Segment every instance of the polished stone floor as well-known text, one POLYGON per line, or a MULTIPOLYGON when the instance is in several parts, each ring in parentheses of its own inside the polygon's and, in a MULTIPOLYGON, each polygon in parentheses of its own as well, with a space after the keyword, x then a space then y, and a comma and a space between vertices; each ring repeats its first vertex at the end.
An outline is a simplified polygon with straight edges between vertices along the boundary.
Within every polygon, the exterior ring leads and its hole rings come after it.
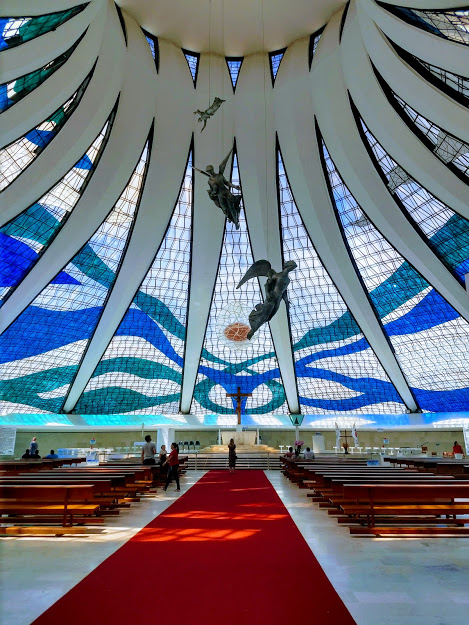
MULTIPOLYGON (((305 493, 286 480, 279 471, 265 472, 327 575, 359 625, 466 625, 469 621, 469 538, 394 539, 352 537, 322 510, 308 500, 305 493)), ((137 506, 106 522, 107 531, 103 534, 69 538, 5 537, 0 539, 0 621, 12 625, 27 625, 157 515, 162 512, 198 480, 205 472, 187 472, 181 483, 181 494, 172 490, 144 500, 137 506)), ((283 552, 278 544, 278 560, 294 568, 294 554, 283 552)), ((314 616, 314 608, 309 612, 305 603, 303 617, 314 616)))

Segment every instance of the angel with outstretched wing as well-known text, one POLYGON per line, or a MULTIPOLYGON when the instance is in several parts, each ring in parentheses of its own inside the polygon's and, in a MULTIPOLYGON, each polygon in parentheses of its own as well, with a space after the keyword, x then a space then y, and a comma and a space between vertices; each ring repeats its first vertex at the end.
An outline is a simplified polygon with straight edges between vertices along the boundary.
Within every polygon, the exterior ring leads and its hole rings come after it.
POLYGON ((225 169, 233 149, 227 155, 220 164, 217 173, 212 165, 208 165, 205 171, 199 169, 195 167, 192 168, 208 177, 208 183, 210 188, 207 191, 210 198, 220 210, 221 209, 229 221, 235 224, 237 230, 239 227, 239 222, 240 206, 242 195, 233 195, 230 190, 231 187, 240 191, 240 187, 225 179, 224 174, 225 169))
POLYGON ((266 297, 264 303, 258 304, 256 306, 249 316, 249 321, 251 329, 247 336, 250 340, 254 334, 262 325, 271 320, 278 310, 281 300, 284 300, 288 310, 289 304, 287 296, 287 288, 290 283, 289 273, 297 268, 297 264, 293 261, 287 261, 284 265, 282 271, 277 273, 273 270, 269 261, 265 260, 258 260, 248 270, 237 286, 238 289, 246 282, 251 279, 256 277, 265 276, 268 278, 265 286, 266 297))
POLYGON ((208 119, 215 114, 218 109, 225 100, 221 99, 216 96, 213 102, 206 110, 202 111, 198 109, 193 113, 199 115, 198 122, 203 122, 203 126, 201 132, 205 129, 208 119))

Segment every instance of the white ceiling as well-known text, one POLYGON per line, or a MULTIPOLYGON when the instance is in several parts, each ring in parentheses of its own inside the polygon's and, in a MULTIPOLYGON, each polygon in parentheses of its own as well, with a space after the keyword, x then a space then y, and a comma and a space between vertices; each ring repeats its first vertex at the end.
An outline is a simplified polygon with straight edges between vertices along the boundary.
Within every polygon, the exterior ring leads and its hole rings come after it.
POLYGON ((179 46, 197 52, 210 52, 227 56, 243 56, 262 51, 273 51, 287 46, 294 41, 309 35, 326 24, 332 15, 345 4, 345 0, 146 0, 117 0, 119 6, 133 16, 142 27, 156 36, 170 40, 179 46))

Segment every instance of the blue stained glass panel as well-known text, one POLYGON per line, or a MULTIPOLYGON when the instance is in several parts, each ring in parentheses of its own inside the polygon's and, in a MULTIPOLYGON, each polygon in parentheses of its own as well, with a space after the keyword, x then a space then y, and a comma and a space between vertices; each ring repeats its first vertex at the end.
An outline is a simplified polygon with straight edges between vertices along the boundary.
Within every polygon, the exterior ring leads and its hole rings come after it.
POLYGON ((386 177, 388 190, 397 197, 401 206, 405 209, 417 226, 434 252, 463 284, 465 274, 469 272, 469 222, 431 194, 397 164, 369 130, 362 119, 360 119, 362 129, 374 156, 375 164, 386 177))
POLYGON ((76 412, 110 414, 120 412, 151 414, 162 410, 166 413, 177 414, 179 410, 185 341, 190 265, 192 209, 192 154, 189 159, 181 191, 163 241, 149 270, 99 364, 94 372, 76 406, 76 412))
POLYGON ((58 133, 77 107, 91 79, 91 72, 75 93, 58 109, 50 116, 35 128, 19 139, 0 150, 0 191, 2 191, 14 181, 37 157, 40 153, 58 133))
POLYGON ((29 17, 0 17, 0 51, 6 49, 18 46, 58 27, 69 19, 81 12, 89 3, 85 3, 64 11, 39 16, 29 17))
MULTIPOLYGON (((225 231, 218 272, 194 394, 191 413, 198 415, 212 413, 231 415, 235 413, 236 402, 225 394, 236 392, 239 385, 242 393, 252 393, 252 397, 242 400, 242 414, 256 415, 271 414, 288 414, 288 409, 268 323, 261 327, 250 341, 245 338, 249 328, 248 315, 257 304, 262 303, 262 295, 257 279, 249 280, 239 289, 235 288, 254 261, 250 244, 245 213, 242 207, 238 231, 232 223, 226 223, 225 231)), ((239 184, 238 163, 235 155, 233 162, 232 183, 239 184)))
POLYGON ((438 411, 446 409, 465 410, 469 409, 469 377, 467 369, 467 346, 469 342, 469 325, 390 244, 370 221, 346 186, 322 141, 322 150, 333 202, 352 258, 362 279, 377 314, 382 322, 384 330, 391 343, 400 366, 421 408, 428 411, 438 411))
POLYGON ((384 413, 401 413, 405 408, 399 395, 381 365, 322 263, 310 239, 296 205, 289 185, 281 155, 278 152, 279 192, 284 260, 294 260, 298 267, 292 275, 293 282, 288 291, 293 348, 300 401, 308 413, 342 412, 367 413, 374 411, 384 413))
POLYGON ((271 69, 272 83, 274 86, 275 81, 279 68, 281 62, 285 53, 286 49, 287 48, 274 52, 269 53, 269 57, 271 69))
POLYGON ((226 61, 230 75, 231 80, 234 91, 235 90, 241 67, 243 62, 243 58, 234 58, 226 57, 226 61))
POLYGON ((193 79, 194 85, 196 84, 197 75, 198 71, 198 66, 200 58, 200 54, 192 53, 183 49, 183 52, 187 62, 193 79))
POLYGON ((71 283, 52 281, 19 316, 0 337, 0 361, 2 365, 0 387, 0 409, 8 411, 37 412, 37 409, 54 412, 60 411, 85 351, 97 325, 115 280, 132 227, 142 188, 148 157, 148 141, 130 180, 114 207, 95 233, 60 273, 71 278, 71 283))
MULTIPOLYGON (((94 172, 107 141, 115 115, 114 111, 91 146, 70 171, 49 191, 34 204, 0 229, 0 236, 2 244, 2 254, 0 258, 0 305, 8 298, 19 283, 31 269, 59 231, 76 205, 94 172)), ((58 280, 62 277, 59 273, 58 280)))

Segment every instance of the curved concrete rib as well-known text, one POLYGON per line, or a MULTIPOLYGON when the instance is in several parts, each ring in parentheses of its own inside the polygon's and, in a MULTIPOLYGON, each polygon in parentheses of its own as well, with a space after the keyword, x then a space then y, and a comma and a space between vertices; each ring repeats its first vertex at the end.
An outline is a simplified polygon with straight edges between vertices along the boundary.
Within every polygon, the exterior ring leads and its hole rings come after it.
POLYGON ((469 142, 469 111, 464 105, 460 104, 421 77, 419 73, 402 61, 378 27, 369 18, 366 22, 361 15, 363 41, 370 57, 387 84, 409 105, 426 118, 463 141, 469 142))
MULTIPOLYGON (((107 10, 108 5, 112 7, 111 0, 96 0, 88 5, 82 12, 65 22, 54 31, 50 31, 18 46, 1 52, 1 65, 2 69, 1 78, 2 82, 7 82, 37 69, 66 51, 82 34, 85 30, 96 18, 99 13, 107 10)), ((13 10, 7 12, 5 4, 2 0, 2 16, 9 15, 17 16, 22 14, 26 16, 31 16, 35 13, 32 9, 42 7, 43 2, 33 4, 30 0, 26 3, 29 5, 25 12, 21 11, 19 6, 13 10)), ((13 5, 21 4, 13 0, 13 5)), ((40 11, 41 15, 45 13, 40 11)))
MULTIPOLYGON (((282 156, 296 204, 311 239, 321 260, 386 372, 408 409, 416 410, 417 406, 399 366, 352 265, 335 217, 322 169, 314 126, 314 115, 318 104, 327 116, 329 110, 323 101, 313 105, 313 95, 320 80, 322 59, 326 62, 330 51, 326 37, 323 45, 324 55, 319 56, 310 74, 305 71, 299 74, 295 84, 298 95, 292 102, 288 85, 276 93, 276 119, 282 156)), ((296 60, 298 64, 306 51, 307 43, 297 44, 296 60)), ((290 63, 294 63, 293 51, 290 63)))
MULTIPOLYGON (((69 391, 64 407, 65 412, 73 410, 95 369, 99 363, 136 293, 147 273, 162 242, 177 199, 177 192, 184 178, 186 162, 191 141, 193 117, 187 105, 187 96, 165 87, 179 74, 187 71, 187 64, 176 47, 165 42, 160 42, 160 54, 164 55, 165 61, 161 66, 159 75, 155 79, 153 58, 147 54, 147 44, 140 33, 138 51, 140 59, 140 72, 145 71, 150 85, 154 85, 153 99, 158 121, 155 127, 149 167, 134 229, 120 270, 105 309, 90 343, 78 373, 69 391), (172 126, 169 121, 176 114, 178 121, 177 127, 172 126), (168 145, 173 147, 168 152, 168 145)), ((129 46, 133 47, 133 32, 129 27, 129 46)))
MULTIPOLYGON (((139 44, 135 30, 138 26, 128 20, 129 38, 129 47, 125 55, 123 71, 125 80, 116 117, 110 137, 97 169, 81 198, 65 224, 49 247, 2 308, 2 319, 0 325, 0 332, 3 332, 91 237, 112 208, 124 189, 137 163, 149 132, 155 111, 154 98, 154 86, 151 80, 141 82, 140 76, 143 54, 138 53, 139 44), (135 118, 139 118, 139 124, 133 124, 135 118)), ((120 24, 113 23, 112 28, 120 28, 120 24)), ((87 140, 87 147, 92 142, 87 140)))
POLYGON ((380 86, 372 69, 368 55, 362 41, 353 11, 349 11, 350 15, 340 46, 344 80, 354 102, 364 121, 372 133, 399 165, 404 169, 432 194, 465 217, 469 219, 469 187, 442 163, 407 126, 389 103, 380 86))
MULTIPOLYGON (((50 144, 0 195, 0 224, 8 222, 41 197, 70 170, 86 151, 101 130, 117 99, 123 80, 123 68, 127 61, 126 52, 117 15, 114 7, 109 15, 103 39, 103 43, 92 79, 82 98, 80 105, 50 144)), ((137 93, 141 87, 134 78, 133 83, 137 93)))
POLYGON ((397 17, 378 5, 374 0, 356 0, 356 6, 360 15, 363 13, 373 20, 379 27, 391 40, 419 58, 428 62, 438 67, 442 67, 459 75, 466 76, 469 63, 469 46, 463 45, 454 41, 441 38, 412 25, 397 17))
MULTIPOLYGON (((24 135, 39 124, 62 105, 77 89, 92 69, 96 61, 101 47, 104 29, 107 21, 107 9, 104 5, 89 27, 85 35, 66 63, 53 74, 43 83, 2 114, 0 118, 0 135, 5 145, 24 135)), ((58 54, 52 58, 58 58, 58 54)))

